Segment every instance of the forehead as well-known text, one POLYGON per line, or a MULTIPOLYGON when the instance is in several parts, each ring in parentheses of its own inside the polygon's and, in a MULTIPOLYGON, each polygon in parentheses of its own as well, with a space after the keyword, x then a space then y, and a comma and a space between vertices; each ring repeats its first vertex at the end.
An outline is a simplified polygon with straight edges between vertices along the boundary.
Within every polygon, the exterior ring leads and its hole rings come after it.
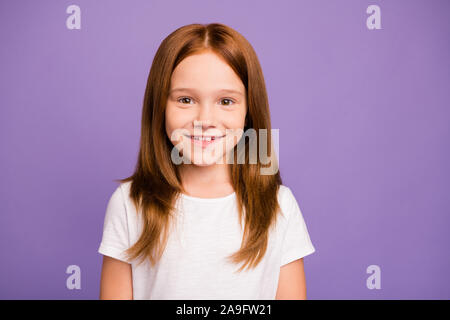
POLYGON ((209 52, 206 52, 189 56, 179 63, 172 74, 171 79, 171 89, 178 88, 194 88, 200 91, 215 91, 223 89, 235 90, 244 93, 245 91, 245 87, 241 80, 231 67, 220 57, 213 53, 209 52))

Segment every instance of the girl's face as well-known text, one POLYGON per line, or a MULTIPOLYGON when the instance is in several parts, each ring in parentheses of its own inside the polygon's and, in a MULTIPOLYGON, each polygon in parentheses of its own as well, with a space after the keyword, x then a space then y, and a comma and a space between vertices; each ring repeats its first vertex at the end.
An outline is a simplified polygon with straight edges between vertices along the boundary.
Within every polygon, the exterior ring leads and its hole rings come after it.
POLYGON ((228 163, 226 155, 237 143, 242 135, 247 111, 245 86, 233 70, 227 63, 214 53, 208 51, 200 54, 191 55, 180 62, 172 73, 170 89, 165 112, 165 125, 167 135, 183 157, 184 163, 188 163, 186 159, 196 165, 209 165, 215 163, 228 163), (209 141, 195 140, 192 136, 205 137, 216 137, 209 141))

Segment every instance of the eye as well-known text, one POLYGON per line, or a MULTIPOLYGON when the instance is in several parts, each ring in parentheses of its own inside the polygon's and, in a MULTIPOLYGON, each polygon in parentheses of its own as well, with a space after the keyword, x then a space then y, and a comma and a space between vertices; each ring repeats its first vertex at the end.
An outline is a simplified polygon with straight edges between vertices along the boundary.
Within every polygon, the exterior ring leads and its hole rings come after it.
POLYGON ((227 98, 225 98, 220 101, 227 101, 229 102, 224 105, 228 106, 234 104, 235 102, 234 100, 227 98))
MULTIPOLYGON (((184 99, 184 101, 188 100, 188 101, 192 101, 192 99, 188 97, 182 97, 178 99, 177 102, 183 101, 184 99)), ((180 102, 184 104, 186 103, 180 102)), ((190 104, 189 102, 187 103, 190 104)))

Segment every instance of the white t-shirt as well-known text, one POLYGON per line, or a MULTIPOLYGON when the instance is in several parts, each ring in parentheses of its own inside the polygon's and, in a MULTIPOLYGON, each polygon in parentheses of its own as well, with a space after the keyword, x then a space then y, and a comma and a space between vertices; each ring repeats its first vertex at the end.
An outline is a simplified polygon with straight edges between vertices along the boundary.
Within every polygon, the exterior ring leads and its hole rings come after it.
POLYGON ((225 261, 225 257, 237 251, 240 247, 243 233, 239 226, 236 196, 236 192, 224 197, 210 199, 194 197, 182 194, 176 203, 178 217, 175 231, 169 235, 167 246, 161 259, 155 266, 151 267, 148 258, 138 266, 138 261, 128 261, 122 253, 138 240, 142 227, 141 216, 137 216, 136 210, 129 196, 131 181, 119 184, 108 202, 104 221, 102 241, 97 252, 132 264, 133 299, 138 300, 156 299, 165 300, 185 299, 189 300, 200 299, 204 300, 219 299, 230 300, 239 299, 270 300, 275 299, 281 266, 315 252, 305 222, 294 195, 288 187, 281 185, 277 196, 283 214, 279 217, 275 228, 270 234, 267 250, 264 257, 255 269, 245 269, 239 273, 233 273, 243 264, 233 264, 225 261))

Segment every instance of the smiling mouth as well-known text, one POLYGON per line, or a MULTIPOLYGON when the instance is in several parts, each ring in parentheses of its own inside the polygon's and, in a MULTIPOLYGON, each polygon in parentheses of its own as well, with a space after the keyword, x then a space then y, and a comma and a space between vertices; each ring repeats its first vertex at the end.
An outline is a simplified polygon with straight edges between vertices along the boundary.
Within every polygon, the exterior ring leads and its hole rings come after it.
POLYGON ((184 135, 188 138, 190 138, 192 144, 199 146, 203 149, 207 148, 209 146, 214 144, 218 141, 222 139, 226 135, 220 136, 200 136, 184 135))
POLYGON ((208 142, 217 140, 222 138, 226 135, 220 136, 200 136, 188 135, 184 135, 187 137, 191 139, 191 140, 204 142, 208 142))

